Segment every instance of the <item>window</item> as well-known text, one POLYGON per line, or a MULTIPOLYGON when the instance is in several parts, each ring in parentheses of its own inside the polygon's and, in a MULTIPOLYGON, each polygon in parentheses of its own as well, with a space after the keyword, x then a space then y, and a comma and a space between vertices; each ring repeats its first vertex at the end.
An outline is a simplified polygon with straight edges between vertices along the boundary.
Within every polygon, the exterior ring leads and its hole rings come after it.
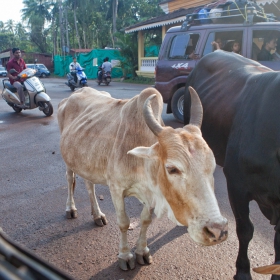
POLYGON ((192 34, 183 34, 175 36, 172 41, 169 53, 169 58, 172 59, 179 59, 177 58, 183 59, 187 59, 187 56, 193 52, 195 52, 195 49, 197 45, 199 38, 199 34, 194 34, 190 33, 192 34))
POLYGON ((203 53, 203 56, 216 50, 216 49, 212 44, 213 41, 217 42, 219 46, 219 48, 225 51, 231 52, 234 51, 242 55, 241 51, 243 40, 242 42, 243 36, 243 31, 224 31, 222 32, 213 32, 209 33, 203 53))
POLYGON ((252 45, 252 53, 251 57, 253 60, 262 61, 280 61, 280 46, 277 45, 280 44, 280 32, 276 30, 254 30, 253 32, 252 45))

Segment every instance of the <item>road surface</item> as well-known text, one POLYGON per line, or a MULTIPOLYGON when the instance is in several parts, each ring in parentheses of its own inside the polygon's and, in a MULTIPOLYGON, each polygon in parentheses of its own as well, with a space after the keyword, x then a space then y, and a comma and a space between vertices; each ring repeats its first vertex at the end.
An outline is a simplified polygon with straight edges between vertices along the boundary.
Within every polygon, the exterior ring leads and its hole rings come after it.
MULTIPOLYGON (((225 179, 221 167, 217 166, 215 173, 215 191, 222 214, 229 220, 229 237, 226 242, 212 247, 202 247, 193 242, 188 235, 186 228, 176 226, 166 218, 158 219, 154 217, 152 225, 148 228, 148 243, 153 259, 153 264, 146 266, 137 265, 133 271, 124 272, 119 269, 117 261, 119 238, 119 231, 116 221, 116 217, 108 187, 97 185, 96 191, 98 199, 102 195, 104 200, 99 200, 101 210, 105 213, 109 223, 101 228, 94 225, 90 210, 90 203, 86 189, 81 178, 77 176, 77 182, 75 196, 75 202, 78 209, 78 218, 73 220, 66 219, 65 208, 67 193, 64 162, 61 157, 59 147, 59 131, 56 117, 57 106, 61 99, 68 97, 71 93, 70 89, 64 85, 65 79, 48 78, 43 80, 54 107, 54 115, 46 118, 38 109, 24 111, 17 115, 0 97, 0 227, 13 239, 33 251, 42 258, 67 272, 76 279, 140 280, 153 279, 167 280, 176 279, 187 279, 196 280, 200 279, 217 280, 233 279, 238 248, 238 243, 235 231, 235 223, 228 199, 225 179)), ((251 217, 255 227, 255 232, 253 240, 250 244, 249 255, 253 267, 273 263, 274 257, 273 243, 274 233, 273 228, 263 216, 254 202, 251 205, 251 217)), ((132 230, 127 233, 130 245, 134 251, 139 231, 139 219, 142 207, 138 200, 132 197, 126 199, 126 208, 131 221, 132 230)), ((120 98, 130 98, 148 86, 114 82, 109 86, 97 86, 94 81, 89 81, 89 85, 110 92, 113 97, 120 98)), ((166 125, 177 127, 181 126, 172 116, 163 113, 163 119, 166 125)), ((270 277, 256 274, 252 271, 253 279, 270 279, 270 277)), ((2 92, 2 81, 0 88, 2 92)))

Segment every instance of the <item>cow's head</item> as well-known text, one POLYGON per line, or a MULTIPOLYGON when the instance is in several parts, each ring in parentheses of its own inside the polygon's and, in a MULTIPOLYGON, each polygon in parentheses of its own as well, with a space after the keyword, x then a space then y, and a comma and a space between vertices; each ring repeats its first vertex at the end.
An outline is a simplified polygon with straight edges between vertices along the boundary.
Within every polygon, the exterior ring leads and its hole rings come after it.
POLYGON ((163 212, 167 212, 170 219, 180 224, 188 227, 188 231, 192 239, 197 242, 204 245, 215 245, 227 239, 227 220, 221 215, 214 192, 214 179, 213 175, 216 165, 214 156, 211 150, 203 138, 200 130, 203 114, 201 102, 197 94, 194 89, 190 88, 192 102, 190 123, 182 128, 176 129, 169 127, 162 127, 154 116, 151 105, 151 101, 156 95, 149 96, 144 105, 144 114, 147 125, 158 138, 158 142, 150 147, 137 147, 127 153, 140 157, 149 159, 157 164, 155 166, 152 171, 154 180, 153 188, 155 213, 160 216, 163 212))

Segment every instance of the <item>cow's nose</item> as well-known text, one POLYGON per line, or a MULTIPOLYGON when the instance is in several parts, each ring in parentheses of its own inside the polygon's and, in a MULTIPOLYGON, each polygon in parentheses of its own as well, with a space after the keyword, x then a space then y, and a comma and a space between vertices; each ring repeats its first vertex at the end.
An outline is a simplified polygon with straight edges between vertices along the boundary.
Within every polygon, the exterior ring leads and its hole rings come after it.
POLYGON ((215 223, 216 224, 210 224, 205 226, 204 229, 204 233, 207 239, 212 243, 219 243, 227 239, 228 233, 228 224, 226 219, 223 223, 219 224, 215 223))

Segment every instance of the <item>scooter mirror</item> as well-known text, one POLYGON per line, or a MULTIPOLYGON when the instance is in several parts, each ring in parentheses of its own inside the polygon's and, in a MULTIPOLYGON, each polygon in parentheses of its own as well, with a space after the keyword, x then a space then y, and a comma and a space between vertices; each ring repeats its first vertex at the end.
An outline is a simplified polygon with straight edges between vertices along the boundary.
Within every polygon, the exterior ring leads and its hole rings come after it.
POLYGON ((14 69, 10 69, 9 73, 11 74, 15 73, 19 73, 14 69))

